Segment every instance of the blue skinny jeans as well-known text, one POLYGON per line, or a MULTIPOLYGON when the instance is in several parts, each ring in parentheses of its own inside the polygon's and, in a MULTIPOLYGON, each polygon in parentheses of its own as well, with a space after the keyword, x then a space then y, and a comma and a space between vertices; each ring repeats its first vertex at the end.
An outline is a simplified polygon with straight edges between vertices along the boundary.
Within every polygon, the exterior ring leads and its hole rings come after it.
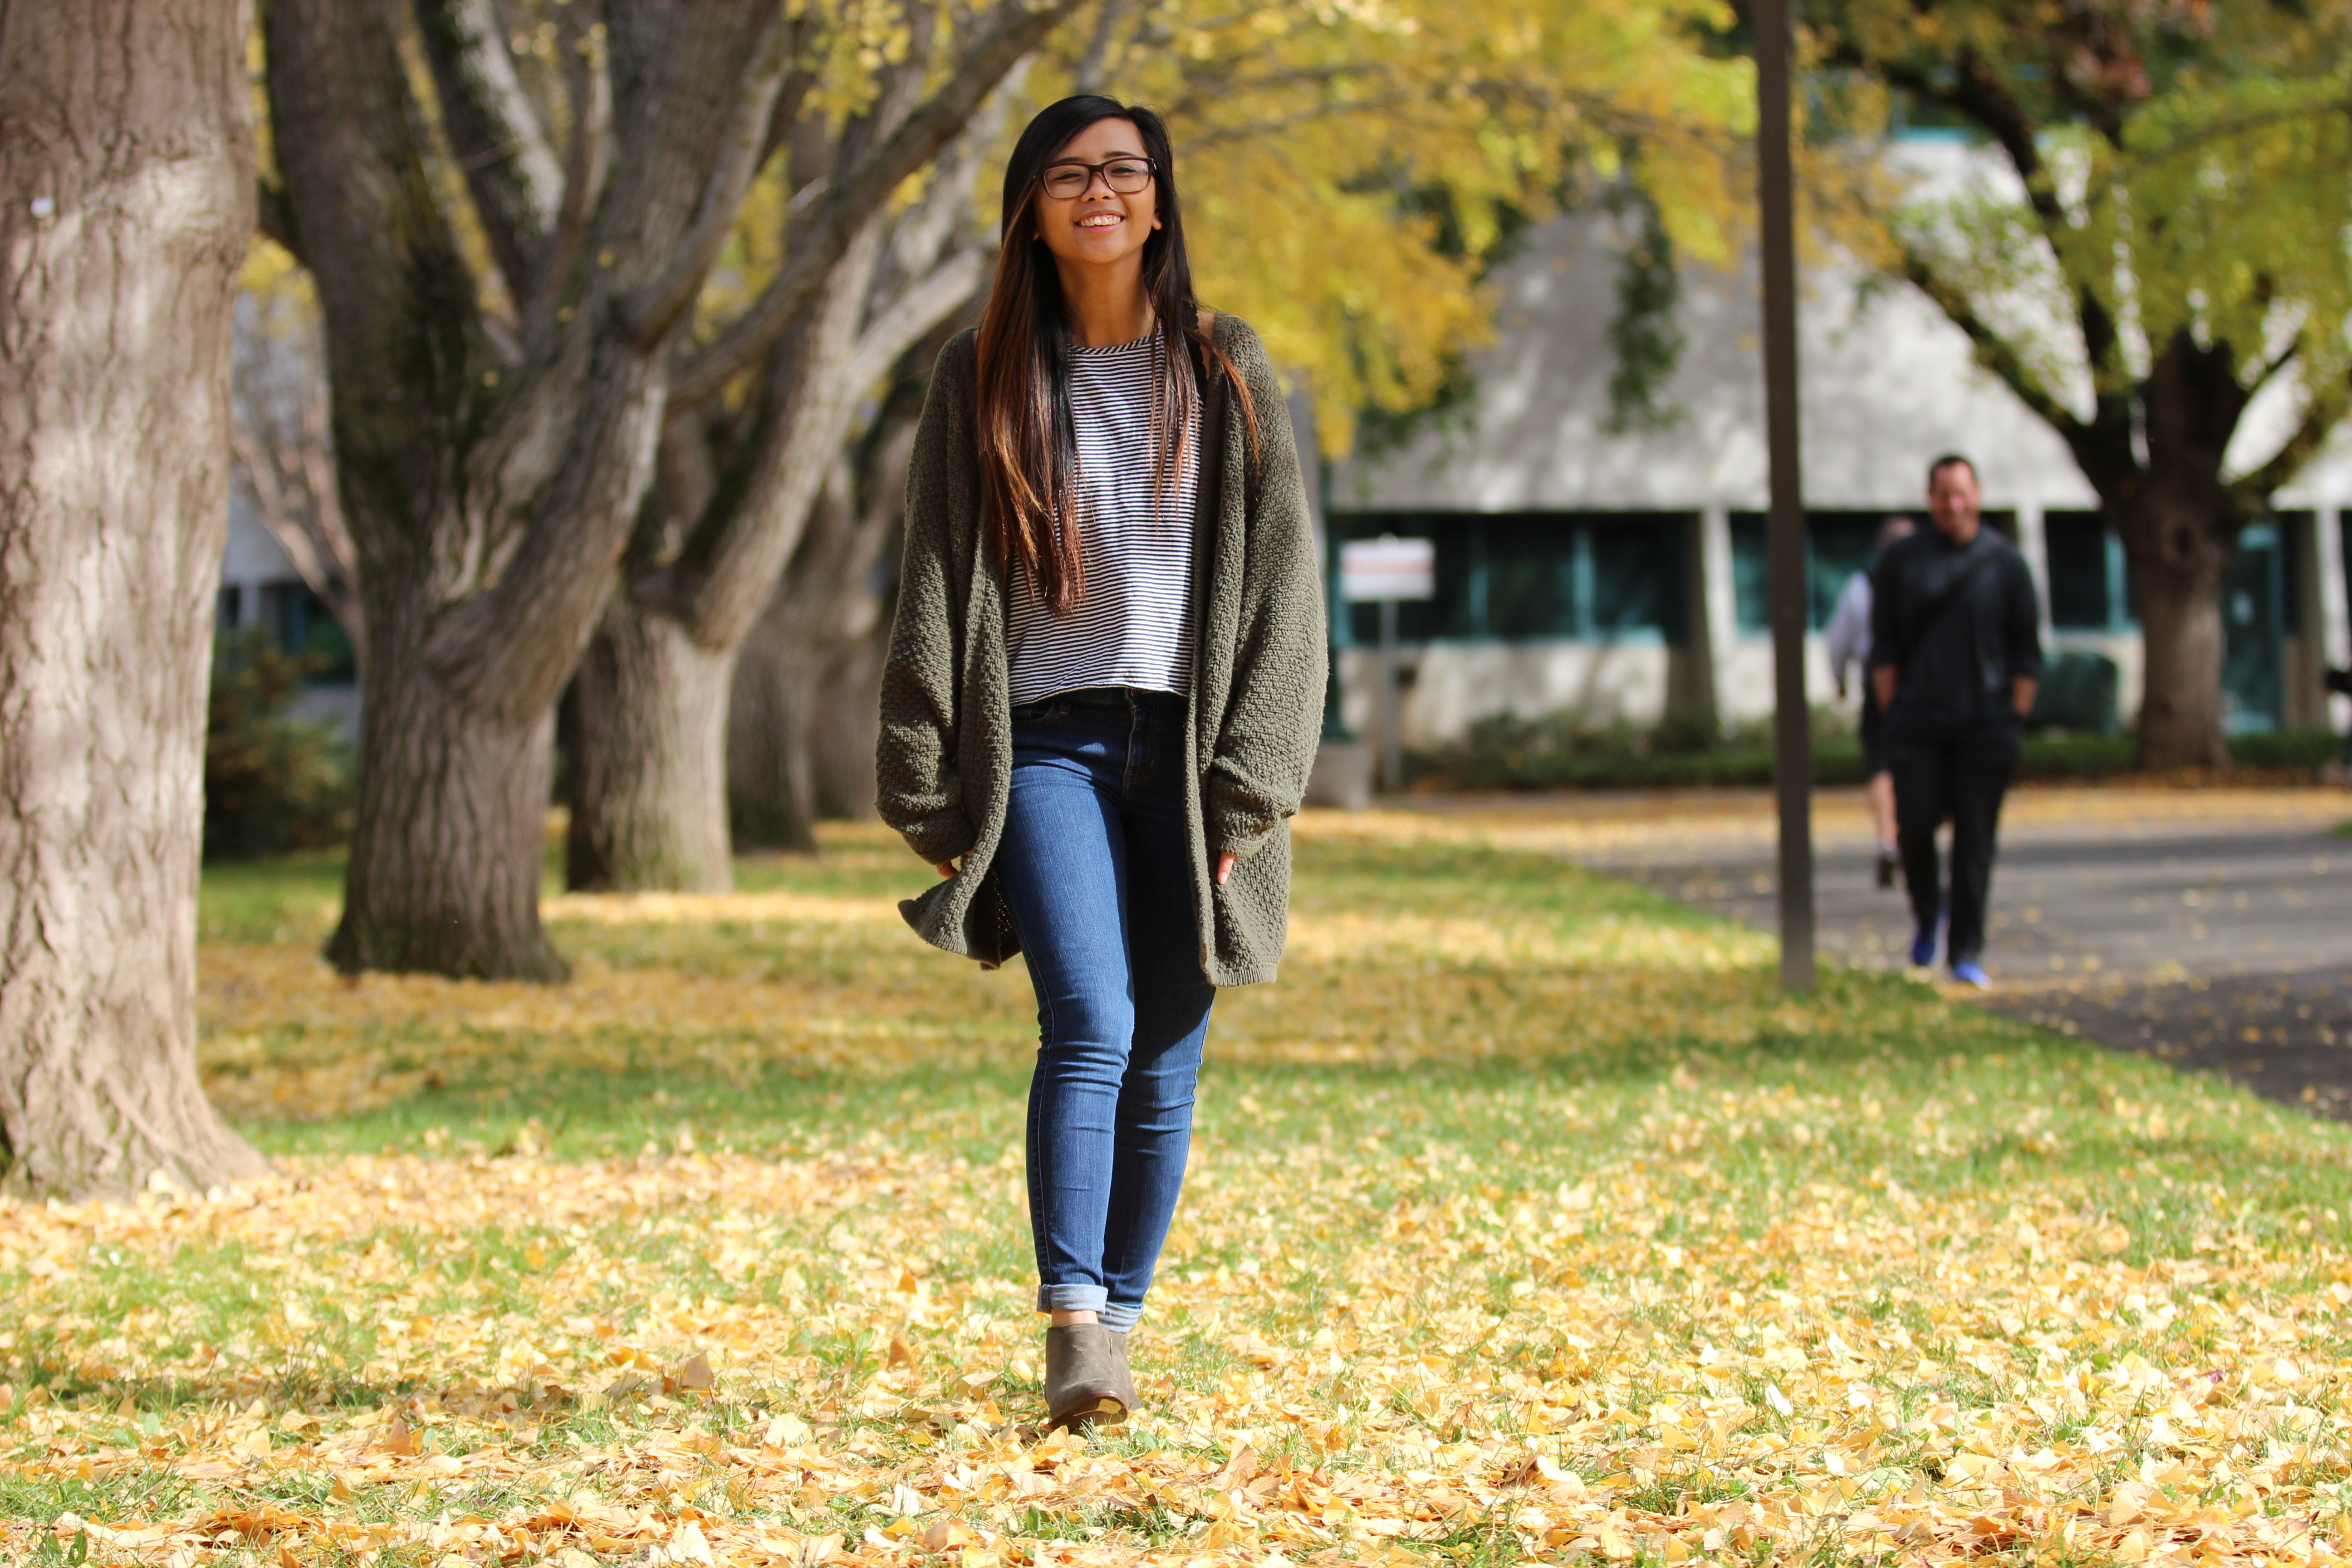
POLYGON ((1124 1331, 1137 1321, 1176 1206, 1188 1153, 1195 1089, 1214 991, 1201 967, 1183 801, 1185 698, 1130 689, 1092 687, 1013 709, 1013 767, 1006 826, 996 863, 1038 1000, 1040 1046, 1027 1110, 1027 1179, 1043 1310, 1094 1310, 1106 1326, 1124 1331))

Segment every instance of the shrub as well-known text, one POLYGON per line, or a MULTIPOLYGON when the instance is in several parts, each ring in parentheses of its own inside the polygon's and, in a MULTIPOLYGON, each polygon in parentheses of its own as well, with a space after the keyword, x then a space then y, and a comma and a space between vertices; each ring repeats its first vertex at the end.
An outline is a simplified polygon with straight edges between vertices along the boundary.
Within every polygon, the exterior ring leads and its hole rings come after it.
POLYGON ((352 767, 349 752, 331 724, 296 721, 286 712, 317 661, 280 652, 259 630, 216 638, 211 675, 205 768, 204 854, 206 859, 244 858, 340 844, 351 829, 352 767))
MULTIPOLYGON (((1598 722, 1564 711, 1533 719, 1504 714, 1477 721, 1459 743, 1407 755, 1407 776, 1421 788, 1475 790, 1768 786, 1773 780, 1769 720, 1749 721, 1713 731, 1684 713, 1671 713, 1648 731, 1623 721, 1598 722)), ((2025 735, 2020 778, 2039 781, 2089 780, 2130 775, 2136 765, 2136 740, 2130 733, 2101 734, 2052 730, 2025 735)), ((2233 763, 2260 774, 2314 773, 2335 757, 2341 742, 2326 731, 2282 731, 2233 736, 2228 742, 2233 763)), ((1813 774, 1817 784, 1849 784, 1863 781, 1862 755, 1849 719, 1818 708, 1812 712, 1813 774)))

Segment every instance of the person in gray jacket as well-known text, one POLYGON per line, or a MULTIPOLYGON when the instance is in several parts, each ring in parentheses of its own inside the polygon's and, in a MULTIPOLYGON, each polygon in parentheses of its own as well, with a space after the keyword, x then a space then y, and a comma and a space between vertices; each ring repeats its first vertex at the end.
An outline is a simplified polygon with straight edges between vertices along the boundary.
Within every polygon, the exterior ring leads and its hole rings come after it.
POLYGON ((1137 1400, 1126 1352, 1178 1199, 1214 988, 1274 980, 1286 930, 1288 820, 1299 808, 1320 729, 1326 634, 1311 522, 1283 395, 1260 341, 1239 321, 1201 310, 1192 296, 1169 137, 1156 114, 1090 94, 1051 104, 1023 132, 1004 174, 1001 261, 980 325, 945 346, 932 377, 910 467, 901 587, 882 688, 878 811, 943 880, 900 909, 926 941, 992 966, 1024 952, 1038 1002, 1041 1040, 1029 1098, 1026 1173, 1046 1336, 1046 1420, 1054 1427, 1122 1421, 1137 1400))

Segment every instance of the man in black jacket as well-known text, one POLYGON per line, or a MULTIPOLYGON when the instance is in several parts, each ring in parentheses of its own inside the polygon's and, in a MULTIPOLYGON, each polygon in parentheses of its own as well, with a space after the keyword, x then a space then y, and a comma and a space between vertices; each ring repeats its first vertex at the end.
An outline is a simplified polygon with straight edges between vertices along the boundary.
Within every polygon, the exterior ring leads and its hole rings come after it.
POLYGON ((2022 718, 2032 707, 2041 670, 2038 602, 2029 569, 2010 542, 1980 525, 1980 489, 1970 460, 1948 454, 1930 465, 1927 500, 1935 526, 1892 545, 1874 567, 1871 675, 1882 711, 1881 736, 1895 787, 1899 847, 1916 925, 1910 958, 1919 966, 1933 964, 1947 909, 1935 836, 1944 819, 1953 823, 1947 956, 1955 979, 1981 987, 1990 984, 1981 964, 1986 905, 2001 801, 2019 763, 2022 718))

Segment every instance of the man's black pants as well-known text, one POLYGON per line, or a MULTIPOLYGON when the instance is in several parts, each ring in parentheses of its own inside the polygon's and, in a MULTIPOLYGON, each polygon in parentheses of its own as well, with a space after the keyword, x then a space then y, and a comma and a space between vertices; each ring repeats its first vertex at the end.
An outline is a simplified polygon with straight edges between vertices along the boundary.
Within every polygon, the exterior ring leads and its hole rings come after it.
POLYGON ((1905 729, 1885 738, 1884 746, 1895 784, 1900 855, 1916 921, 1922 929, 1931 929, 1945 905, 1936 833, 1945 819, 1953 823, 1947 960, 1952 963, 1979 959, 1983 949, 1985 919, 2000 805, 2019 764, 2021 743, 2018 723, 2000 721, 1963 728, 1905 729))

